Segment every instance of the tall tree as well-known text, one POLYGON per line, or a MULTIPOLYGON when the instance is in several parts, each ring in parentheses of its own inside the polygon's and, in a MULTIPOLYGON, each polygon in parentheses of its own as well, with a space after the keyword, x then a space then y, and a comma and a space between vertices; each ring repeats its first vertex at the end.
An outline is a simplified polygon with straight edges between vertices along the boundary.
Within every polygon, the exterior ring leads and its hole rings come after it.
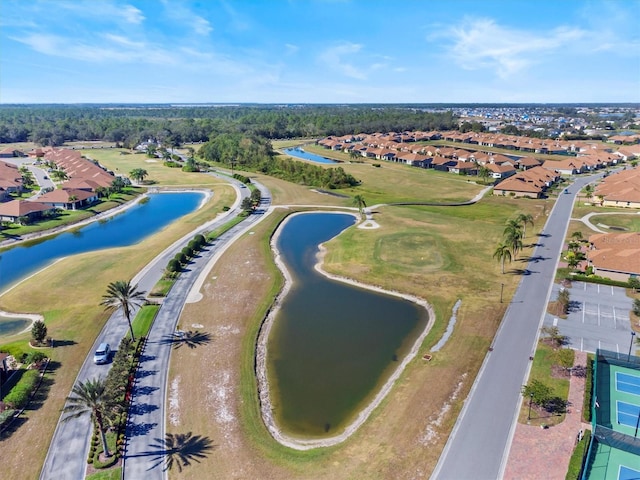
POLYGON ((520 223, 516 220, 509 220, 506 227, 504 231, 504 243, 509 246, 513 256, 517 258, 518 251, 522 249, 523 245, 522 238, 523 238, 522 227, 520 223))
POLYGON ((134 309, 141 306, 145 300, 145 292, 137 291, 137 285, 132 286, 129 281, 120 280, 110 283, 107 288, 107 292, 103 297, 101 305, 105 306, 105 310, 109 311, 113 311, 121 308, 126 319, 129 325, 132 341, 135 341, 131 320, 131 316, 134 309))
POLYGON ((358 194, 353 197, 353 205, 357 207, 362 218, 363 218, 365 217, 364 212, 365 207, 366 209, 366 204, 365 200, 363 196, 359 194, 358 194))
POLYGON ((98 427, 102 442, 105 456, 111 457, 106 440, 106 436, 105 423, 108 419, 110 413, 108 402, 108 397, 105 386, 105 381, 99 377, 94 379, 90 379, 85 382, 79 382, 73 387, 71 395, 67 398, 67 402, 62 412, 68 415, 62 419, 63 422, 79 417, 89 412, 92 419, 98 427))
POLYGON ((493 258, 496 258, 501 264, 502 270, 502 274, 506 273, 505 272, 504 267, 505 263, 505 259, 511 262, 512 258, 512 254, 510 249, 508 245, 502 243, 497 246, 495 252, 494 250, 493 258))
POLYGON ((523 238, 526 237, 526 224, 530 224, 533 228, 534 224, 533 216, 530 214, 521 213, 517 216, 516 220, 521 224, 523 231, 523 238))

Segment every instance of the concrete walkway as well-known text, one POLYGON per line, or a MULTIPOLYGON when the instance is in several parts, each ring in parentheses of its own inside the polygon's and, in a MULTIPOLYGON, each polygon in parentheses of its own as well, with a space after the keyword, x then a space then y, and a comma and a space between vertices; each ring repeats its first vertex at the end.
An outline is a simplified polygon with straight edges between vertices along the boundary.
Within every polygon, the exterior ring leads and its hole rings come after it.
MULTIPOLYGON (((535 426, 518 423, 512 443, 504 476, 504 480, 537 480, 543 478, 550 480, 564 480, 566 475, 571 455, 575 446, 577 435, 581 429, 590 428, 588 424, 582 423, 582 410, 585 378, 573 376, 570 378, 569 405, 569 411, 561 424, 545 429, 535 426)), ((587 356, 585 352, 575 351, 574 366, 586 366, 587 356)))

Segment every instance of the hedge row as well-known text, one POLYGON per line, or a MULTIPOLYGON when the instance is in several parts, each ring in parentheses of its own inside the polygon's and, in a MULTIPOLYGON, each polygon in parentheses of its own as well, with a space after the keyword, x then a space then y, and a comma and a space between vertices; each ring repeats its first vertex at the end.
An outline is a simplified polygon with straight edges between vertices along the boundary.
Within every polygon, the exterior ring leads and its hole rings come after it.
POLYGON ((568 480, 579 480, 582 472, 582 468, 584 461, 584 457, 587 453, 591 432, 590 430, 585 430, 583 437, 576 445, 570 461, 565 479, 568 480))
POLYGON ((39 370, 27 370, 22 376, 18 382, 4 398, 4 403, 15 409, 19 409, 23 407, 28 403, 30 396, 37 386, 39 379, 39 370))
POLYGON ((629 282, 619 281, 614 280, 598 276, 590 276, 579 274, 574 274, 569 277, 569 280, 578 281, 601 284, 605 285, 616 286, 624 288, 632 288, 632 285, 629 284, 629 282))

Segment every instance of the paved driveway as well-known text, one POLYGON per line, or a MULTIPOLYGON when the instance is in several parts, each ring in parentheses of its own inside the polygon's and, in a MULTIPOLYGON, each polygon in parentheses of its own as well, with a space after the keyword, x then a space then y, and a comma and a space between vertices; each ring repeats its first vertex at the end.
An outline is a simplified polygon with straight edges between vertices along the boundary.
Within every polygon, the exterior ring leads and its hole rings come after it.
MULTIPOLYGON (((556 325, 562 334, 567 335, 569 342, 568 346, 576 350, 594 353, 598 348, 610 350, 615 352, 628 353, 631 342, 631 332, 629 316, 633 302, 631 298, 627 296, 624 288, 579 282, 574 282, 569 290, 571 305, 571 310, 566 319, 559 318, 550 314, 546 314, 544 324, 546 326, 556 325)), ((560 286, 554 283, 551 300, 557 297, 560 286)))

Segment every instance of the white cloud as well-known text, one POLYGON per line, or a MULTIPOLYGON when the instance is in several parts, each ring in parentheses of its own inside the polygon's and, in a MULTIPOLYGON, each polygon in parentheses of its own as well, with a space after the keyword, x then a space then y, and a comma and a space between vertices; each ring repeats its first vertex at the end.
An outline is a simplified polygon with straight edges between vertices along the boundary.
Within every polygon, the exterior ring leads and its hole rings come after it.
POLYGON ((363 70, 344 60, 343 57, 347 56, 351 56, 360 52, 363 45, 346 42, 336 46, 331 47, 322 52, 319 57, 320 60, 329 67, 340 72, 344 75, 353 78, 361 80, 366 79, 366 75, 363 70))
POLYGON ((180 2, 171 2, 168 0, 161 0, 164 6, 167 14, 171 19, 173 21, 179 22, 191 29, 196 33, 203 36, 207 36, 213 31, 213 27, 209 21, 205 18, 196 14, 182 3, 180 2))
POLYGON ((299 50, 299 46, 293 44, 287 43, 285 44, 286 52, 287 54, 291 55, 297 53, 299 50))
POLYGON ((473 70, 489 68, 494 69, 500 78, 507 78, 538 61, 540 55, 547 55, 557 52, 583 38, 587 32, 577 28, 561 27, 548 32, 536 32, 514 29, 499 25, 491 19, 482 18, 463 21, 460 26, 450 28, 444 35, 450 38, 453 42, 448 51, 449 55, 464 69, 473 70))
POLYGON ((80 16, 106 19, 113 18, 117 20, 119 19, 129 23, 137 25, 142 23, 145 19, 143 12, 134 6, 129 4, 119 4, 109 0, 93 1, 77 1, 47 2, 43 3, 42 6, 51 5, 51 8, 68 11, 80 16))

